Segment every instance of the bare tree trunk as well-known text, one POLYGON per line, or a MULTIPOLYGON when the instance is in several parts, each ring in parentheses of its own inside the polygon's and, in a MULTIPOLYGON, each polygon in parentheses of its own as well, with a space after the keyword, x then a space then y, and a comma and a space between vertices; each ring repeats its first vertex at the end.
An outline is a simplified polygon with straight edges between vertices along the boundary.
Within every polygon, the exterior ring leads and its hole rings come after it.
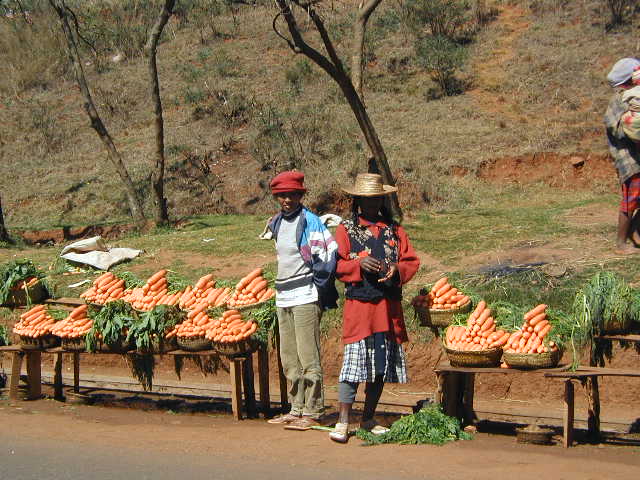
POLYGON ((151 175, 151 186, 155 196, 154 202, 155 206, 155 220, 157 225, 163 225, 167 224, 169 220, 168 216, 167 201, 164 195, 165 147, 164 146, 164 128, 163 113, 157 67, 157 46, 163 30, 172 14, 175 4, 175 0, 165 0, 162 10, 156 21, 149 35, 148 41, 145 46, 145 52, 148 57, 149 62, 148 66, 151 85, 151 94, 155 109, 156 153, 156 159, 154 168, 151 175))
POLYGON ((3 211, 2 207, 1 198, 0 199, 0 242, 11 243, 12 243, 12 241, 5 226, 3 211))
POLYGON ((108 156, 115 168, 124 186, 129 207, 132 217, 139 223, 143 223, 145 218, 142 206, 133 183, 120 154, 99 115, 93 101, 87 84, 77 46, 69 21, 70 11, 63 0, 49 0, 50 4, 59 16, 63 32, 67 42, 68 52, 80 90, 85 99, 84 108, 90 119, 90 125, 96 132, 107 149, 108 156))
POLYGON ((364 103, 363 88, 364 56, 364 46, 365 42, 366 26, 370 16, 382 0, 370 0, 365 4, 362 2, 359 4, 353 31, 353 41, 351 65, 351 79, 355 89, 362 102, 364 103))
MULTIPOLYGON (((338 84, 354 114, 385 183, 395 186, 395 180, 392 175, 384 149, 363 103, 346 72, 321 19, 310 4, 301 5, 297 0, 291 0, 306 12, 314 23, 328 54, 328 58, 305 42, 298 28, 295 17, 290 8, 288 0, 275 0, 281 12, 274 18, 272 25, 276 34, 285 40, 294 52, 304 54, 326 72, 338 84), (287 24, 291 39, 285 37, 277 30, 276 23, 279 16, 284 18, 287 24)), ((394 217, 397 221, 401 221, 403 216, 399 204, 397 195, 395 193, 390 196, 390 206, 394 217)))

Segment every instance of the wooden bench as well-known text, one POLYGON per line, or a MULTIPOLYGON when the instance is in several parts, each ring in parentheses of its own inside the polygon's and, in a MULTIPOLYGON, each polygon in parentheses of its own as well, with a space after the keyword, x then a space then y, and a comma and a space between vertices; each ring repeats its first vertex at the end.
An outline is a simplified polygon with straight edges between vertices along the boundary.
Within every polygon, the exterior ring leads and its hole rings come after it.
MULTIPOLYGON (((94 353, 82 352, 69 352, 59 347, 43 350, 22 350, 19 345, 0 347, 0 354, 7 353, 11 355, 12 362, 9 389, 9 399, 18 400, 18 390, 23 360, 26 356, 27 367, 28 399, 39 399, 42 395, 41 388, 42 380, 41 369, 42 353, 54 354, 54 399, 63 400, 62 362, 64 354, 69 354, 73 356, 73 370, 74 376, 73 391, 78 394, 80 387, 80 355, 95 355, 114 354, 99 352, 94 353)), ((255 417, 257 413, 257 408, 255 396, 253 354, 229 357, 232 411, 234 416, 237 420, 242 419, 243 394, 244 392, 244 406, 248 417, 255 417)), ((256 351, 257 358, 259 398, 264 416, 270 413, 269 361, 267 347, 263 346, 256 351)), ((177 350, 165 353, 167 355, 188 355, 203 356, 220 355, 212 350, 195 352, 177 350)), ((287 402, 286 380, 280 368, 280 395, 281 405, 285 406, 287 402)))

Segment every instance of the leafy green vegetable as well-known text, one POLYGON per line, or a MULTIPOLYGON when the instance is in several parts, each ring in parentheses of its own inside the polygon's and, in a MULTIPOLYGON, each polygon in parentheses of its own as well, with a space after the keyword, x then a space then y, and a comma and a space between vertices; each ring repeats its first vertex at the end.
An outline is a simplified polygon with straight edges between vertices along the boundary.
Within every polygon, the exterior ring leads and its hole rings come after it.
POLYGON ((380 435, 375 435, 368 431, 360 429, 355 433, 358 438, 365 441, 365 445, 372 445, 388 443, 409 444, 427 444, 442 445, 448 442, 459 440, 468 440, 473 437, 462 430, 459 420, 444 414, 439 404, 435 404, 424 407, 416 413, 401 418, 392 425, 387 433, 380 435))
POLYGON ((0 325, 0 346, 10 345, 10 338, 9 333, 5 325, 0 325))
POLYGON ((95 353, 100 339, 108 346, 118 346, 125 338, 125 331, 131 328, 134 323, 137 316, 131 305, 121 300, 106 303, 100 310, 90 310, 88 315, 93 321, 92 327, 86 336, 87 351, 95 353))
MULTIPOLYGON (((34 277, 38 278, 46 290, 49 296, 52 294, 52 290, 45 278, 45 273, 38 269, 31 260, 26 259, 19 259, 8 262, 0 266, 0 304, 4 304, 9 297, 12 287, 21 281, 25 281, 34 277)), ((29 299, 29 295, 27 295, 27 303, 30 304, 29 299)), ((28 293, 28 286, 25 288, 28 293)))
POLYGON ((131 289, 141 287, 146 283, 137 276, 133 273, 128 271, 123 271, 116 274, 117 277, 125 282, 124 289, 131 289))
POLYGON ((254 321, 258 324, 258 328, 252 337, 265 345, 268 341, 270 334, 273 343, 278 333, 277 310, 275 306, 275 298, 272 298, 256 309, 248 311, 247 314, 243 314, 246 320, 252 319, 254 321))
POLYGON ((151 310, 140 315, 139 320, 131 325, 126 339, 135 343, 137 349, 143 351, 150 350, 152 346, 151 341, 156 338, 160 342, 162 342, 167 331, 172 329, 175 325, 185 320, 185 313, 176 306, 158 305, 151 310))
POLYGON ((166 276, 167 280, 167 289, 169 294, 174 294, 180 291, 185 290, 187 286, 192 284, 184 277, 177 273, 173 271, 168 271, 166 276))

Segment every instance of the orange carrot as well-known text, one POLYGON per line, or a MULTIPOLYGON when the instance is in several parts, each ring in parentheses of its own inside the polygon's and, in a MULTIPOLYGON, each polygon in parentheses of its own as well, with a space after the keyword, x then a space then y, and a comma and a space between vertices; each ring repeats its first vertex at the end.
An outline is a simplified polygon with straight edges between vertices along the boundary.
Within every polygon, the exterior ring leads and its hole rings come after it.
POLYGON ((528 312, 524 314, 524 320, 529 320, 535 316, 543 312, 547 307, 548 306, 544 304, 540 304, 528 312))

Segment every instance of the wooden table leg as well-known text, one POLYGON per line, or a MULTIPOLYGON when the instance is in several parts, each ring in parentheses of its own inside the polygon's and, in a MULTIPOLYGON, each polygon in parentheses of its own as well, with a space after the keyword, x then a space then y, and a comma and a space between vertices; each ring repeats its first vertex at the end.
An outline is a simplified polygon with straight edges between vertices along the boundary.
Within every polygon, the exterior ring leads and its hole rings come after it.
POLYGON ((269 415, 270 409, 270 395, 269 372, 269 362, 268 351, 266 345, 262 345, 258 350, 258 356, 257 360, 259 380, 259 400, 265 417, 269 415))
POLYGON ((563 446, 566 448, 571 447, 573 442, 574 404, 574 387, 571 379, 565 380, 564 403, 563 428, 563 446))
POLYGON ((257 411, 255 393, 254 379, 253 356, 249 355, 244 359, 242 367, 242 375, 244 395, 244 404, 248 419, 249 418, 257 418, 257 411))
POLYGON ((279 336, 276 336, 276 347, 278 370, 279 379, 280 401, 281 405, 282 413, 288 412, 288 385, 286 377, 283 370, 280 353, 280 343, 279 336))
POLYGON ((74 352, 73 355, 73 371, 74 377, 73 392, 75 393, 79 393, 79 387, 80 379, 79 375, 80 361, 80 353, 74 352))
POLYGON ((437 384, 437 388, 435 393, 434 402, 443 406, 444 402, 445 393, 446 385, 445 387, 446 381, 446 374, 443 372, 437 372, 436 374, 437 384))
POLYGON ((601 437, 600 424, 600 406, 599 391, 598 378, 595 376, 591 377, 587 377, 583 383, 588 401, 588 437, 590 441, 599 441, 601 437))
POLYGON ((12 362, 11 377, 9 387, 9 396, 10 400, 18 400, 18 390, 20 379, 22 365, 23 359, 23 352, 12 352, 12 362))
POLYGON ((55 353, 53 357, 54 375, 54 398, 57 400, 64 400, 62 373, 63 357, 63 353, 55 353))
POLYGON ((42 394, 41 385, 41 352, 37 351, 30 351, 26 353, 27 357, 27 371, 29 392, 28 397, 31 400, 40 398, 42 394))
POLYGON ((237 359, 230 359, 229 365, 230 367, 231 394, 232 406, 232 413, 236 420, 242 420, 241 404, 242 390, 241 367, 241 360, 237 359))
POLYGON ((448 372, 444 383, 443 400, 443 405, 444 413, 462 420, 461 403, 461 394, 460 390, 461 374, 454 372, 448 372))
POLYGON ((474 424, 476 419, 473 406, 474 400, 474 394, 475 374, 471 373, 463 374, 463 396, 462 400, 463 408, 463 417, 465 426, 474 424))

